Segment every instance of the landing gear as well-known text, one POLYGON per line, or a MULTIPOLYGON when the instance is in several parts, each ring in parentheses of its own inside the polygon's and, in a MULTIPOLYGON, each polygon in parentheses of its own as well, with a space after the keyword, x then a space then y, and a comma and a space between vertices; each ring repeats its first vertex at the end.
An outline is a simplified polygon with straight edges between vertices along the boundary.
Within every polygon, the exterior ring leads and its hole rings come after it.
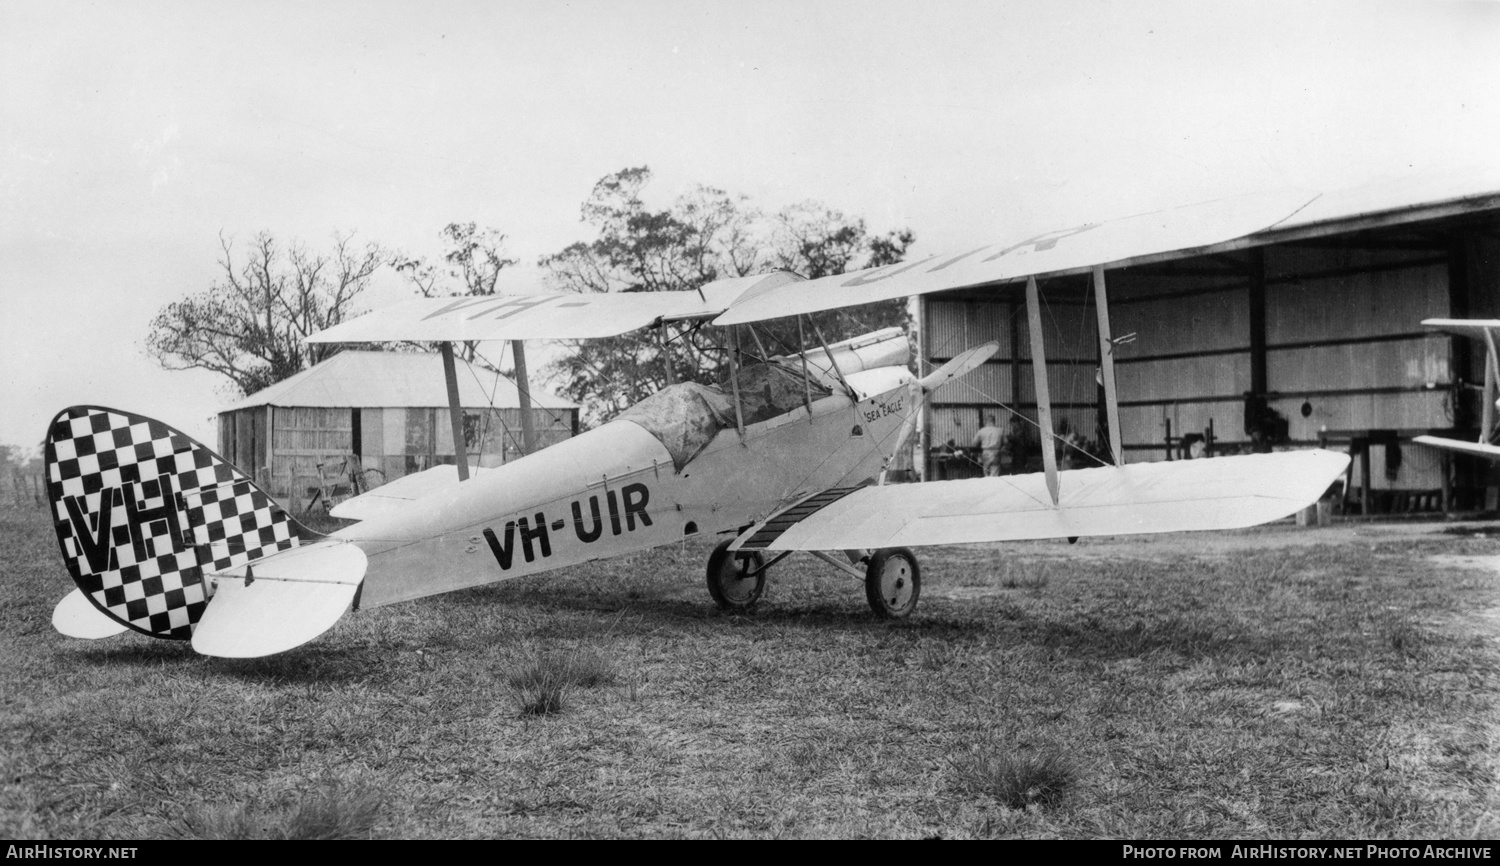
POLYGON ((920 569, 915 555, 907 548, 889 548, 876 551, 868 558, 865 577, 867 599, 873 611, 881 618, 903 619, 909 616, 917 604, 920 593, 920 569))
POLYGON ((718 607, 723 610, 736 611, 748 610, 755 605, 764 593, 766 577, 764 555, 759 551, 737 551, 732 553, 727 549, 734 539, 729 539, 719 544, 710 555, 707 565, 707 586, 710 594, 718 607))

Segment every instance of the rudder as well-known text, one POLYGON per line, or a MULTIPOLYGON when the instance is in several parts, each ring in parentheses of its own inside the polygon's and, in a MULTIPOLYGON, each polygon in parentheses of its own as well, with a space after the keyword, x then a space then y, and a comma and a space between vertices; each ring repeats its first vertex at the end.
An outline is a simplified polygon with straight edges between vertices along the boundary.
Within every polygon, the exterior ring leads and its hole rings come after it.
POLYGON ((174 428, 150 418, 103 407, 75 405, 58 414, 50 425, 45 445, 47 488, 60 548, 70 574, 84 596, 102 613, 128 628, 154 637, 189 640, 213 593, 203 571, 222 571, 298 545, 305 531, 246 476, 214 452, 174 428))

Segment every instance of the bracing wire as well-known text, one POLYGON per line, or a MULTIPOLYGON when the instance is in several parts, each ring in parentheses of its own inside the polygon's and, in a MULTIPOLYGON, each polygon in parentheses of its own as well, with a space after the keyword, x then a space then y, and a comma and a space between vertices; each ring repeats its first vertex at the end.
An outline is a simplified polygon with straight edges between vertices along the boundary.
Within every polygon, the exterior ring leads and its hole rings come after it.
MULTIPOLYGON (((494 399, 498 389, 498 378, 493 387, 487 395, 487 409, 484 427, 481 432, 481 451, 483 447, 483 442, 488 433, 489 417, 497 415, 494 399)), ((518 450, 524 450, 522 444, 516 441, 514 435, 507 425, 501 419, 502 443, 508 439, 512 444, 516 445, 518 450)), ((474 352, 475 356, 484 360, 486 364, 495 369, 497 378, 500 374, 496 365, 480 354, 476 345, 474 352)), ((485 387, 470 363, 469 368, 471 375, 483 392, 485 387)))
MULTIPOLYGON (((524 385, 519 382, 515 382, 518 391, 524 394, 531 402, 532 410, 542 409, 554 424, 571 428, 571 425, 566 423, 564 416, 552 408, 538 403, 529 387, 529 382, 524 385)), ((517 441, 514 433, 502 421, 502 427, 510 441, 518 446, 518 450, 524 451, 524 444, 517 441)), ((476 346, 475 355, 496 371, 498 376, 499 366, 478 351, 476 346)), ((494 409, 492 395, 490 406, 492 413, 494 409)))
MULTIPOLYGON (((1081 454, 1103 466, 1111 465, 1098 456, 1050 431, 1043 436, 1039 422, 1033 419, 1016 407, 982 390, 968 381, 959 380, 962 386, 986 403, 1001 409, 1028 424, 1037 431, 1039 439, 1050 439, 1063 442, 1066 447, 1081 454)), ((943 343, 935 347, 929 347, 926 354, 940 357, 951 356, 954 342, 958 339, 958 335, 954 334, 947 337, 943 343)), ((1012 363, 1018 363, 1020 359, 1016 354, 1018 347, 1012 346, 1012 363)), ((1012 319, 1022 314, 1018 309, 1012 308, 1010 315, 1012 319)), ((1048 313, 1054 322, 1057 321, 1048 308, 1048 313)))
POLYGON ((1039 438, 1044 440, 1048 438, 1062 443, 1066 446, 1103 466, 1111 465, 1100 457, 1050 431, 1043 433, 1038 422, 1030 418, 1018 409, 979 389, 971 383, 959 380, 961 385, 984 400, 1020 419, 1037 430, 1039 438))
MULTIPOLYGON (((1110 465, 1100 457, 1052 431, 1046 431, 1045 437, 1062 443, 1067 447, 1105 466, 1110 465)), ((1041 291, 1042 281, 1038 281, 1038 297, 1045 322, 1051 324, 1054 330, 1061 333, 1057 317, 1045 294, 1041 291)), ((1079 363, 1070 363, 1067 378, 1066 394, 1071 398, 1076 394, 1079 363)), ((1088 296, 1086 291, 1084 299, 1083 313, 1079 318, 1079 329, 1077 345, 1082 345, 1086 336, 1088 296)), ((1035 426, 1041 435, 1040 424, 1027 418, 1027 421, 1035 426)), ((1069 421, 1070 429, 1073 422, 1069 421)))
MULTIPOLYGON (((482 463, 483 445, 488 436, 491 417, 496 414, 494 401, 498 386, 499 374, 496 370, 496 380, 486 394, 486 405, 487 409, 480 432, 479 443, 482 463)), ((469 372, 483 394, 487 390, 474 370, 472 364, 468 364, 469 372)), ((474 356, 479 357, 478 348, 476 344, 473 348, 474 356)), ((467 461, 467 454, 463 457, 467 461)))

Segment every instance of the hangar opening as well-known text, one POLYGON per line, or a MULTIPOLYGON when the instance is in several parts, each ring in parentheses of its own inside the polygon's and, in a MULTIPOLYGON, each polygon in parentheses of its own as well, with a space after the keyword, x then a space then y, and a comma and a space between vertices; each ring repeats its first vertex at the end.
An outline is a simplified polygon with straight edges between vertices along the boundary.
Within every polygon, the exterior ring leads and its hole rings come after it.
MULTIPOLYGON (((1424 329, 1427 318, 1500 318, 1500 181, 1446 180, 1325 194, 1281 225, 1217 248, 1105 269, 1105 282, 1125 463, 1320 446, 1353 454, 1352 465, 1336 495, 1344 514, 1496 509, 1499 478, 1489 461, 1439 451, 1410 442, 1417 435, 1432 434, 1473 441, 1478 437, 1486 351, 1481 341, 1424 329)), ((965 449, 992 415, 1003 429, 1011 412, 1025 416, 1032 438, 1037 415, 1023 284, 978 287, 922 296, 918 316, 924 372, 977 344, 998 339, 1002 350, 989 363, 937 391, 927 413, 919 463, 927 478, 964 477, 982 473, 965 449)), ((1042 316, 1055 429, 1081 447, 1062 449, 1075 467, 1111 460, 1103 393, 1097 303, 1089 273, 1041 281, 1042 316)), ((1039 437, 1012 463, 1015 471, 1034 470, 1023 455, 1028 448, 1040 455, 1039 437)))

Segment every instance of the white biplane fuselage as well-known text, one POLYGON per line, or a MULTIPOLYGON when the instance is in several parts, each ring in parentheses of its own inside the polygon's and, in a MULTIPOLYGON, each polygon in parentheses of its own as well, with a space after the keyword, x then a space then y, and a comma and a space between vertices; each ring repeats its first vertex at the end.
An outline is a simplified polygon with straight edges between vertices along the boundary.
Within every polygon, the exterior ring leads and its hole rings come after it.
POLYGON ((336 539, 358 544, 369 560, 359 606, 367 607, 407 600, 673 543, 697 535, 737 530, 755 523, 790 501, 824 489, 863 484, 878 475, 903 425, 908 426, 918 402, 912 398, 913 376, 903 367, 882 367, 848 376, 860 399, 836 393, 744 427, 720 429, 706 446, 679 468, 666 444, 628 415, 504 466, 482 471, 463 484, 449 485, 419 500, 420 506, 363 521, 333 534, 336 539))

